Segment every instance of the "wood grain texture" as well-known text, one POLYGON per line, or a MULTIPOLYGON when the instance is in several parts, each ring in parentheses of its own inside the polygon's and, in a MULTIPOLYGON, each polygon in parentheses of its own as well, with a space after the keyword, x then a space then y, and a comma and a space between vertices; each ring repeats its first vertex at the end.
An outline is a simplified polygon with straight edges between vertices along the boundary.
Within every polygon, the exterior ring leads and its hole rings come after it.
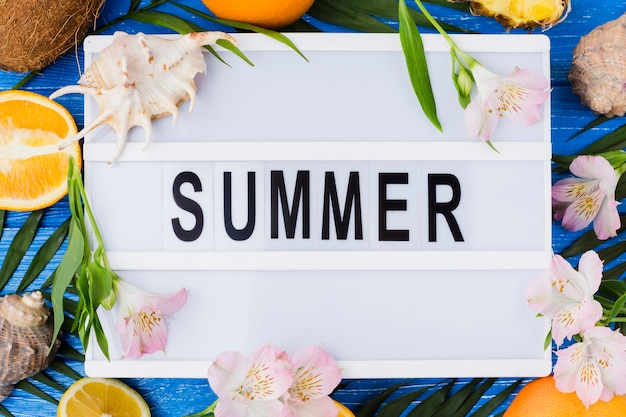
MULTIPOLYGON (((581 105, 577 97, 572 94, 567 78, 571 57, 571 52, 580 37, 602 23, 616 18, 626 11, 626 1, 606 0, 574 0, 571 12, 565 21, 544 33, 551 38, 552 126, 553 152, 561 154, 575 155, 584 147, 624 123, 622 119, 606 123, 572 140, 567 140, 588 123, 596 119, 595 115, 581 105)), ((180 416, 201 410, 213 402, 215 398, 205 379, 132 379, 124 381, 139 391, 150 405, 153 417, 180 416)), ((76 83, 80 74, 79 65, 82 61, 82 52, 67 54, 34 78, 24 89, 47 95, 59 87, 76 83)), ((344 382, 334 397, 354 410, 398 380, 351 380, 344 382)), ((440 7, 428 5, 433 14, 448 23, 483 33, 505 33, 500 24, 491 19, 471 16, 440 7)), ((47 416, 56 416, 56 406, 18 390, 2 403, 18 417, 47 416)), ((69 216, 67 200, 63 199, 46 212, 36 242, 40 245, 48 235, 69 216)), ((11 212, 5 220, 5 229, 0 241, 0 263, 12 238, 28 214, 11 212)), ((128 5, 127 1, 107 0, 98 25, 109 22, 123 14, 128 5)), ((582 233, 566 233, 558 224, 553 224, 553 246, 557 254, 582 233)), ((82 102, 81 96, 71 95, 59 100, 74 116, 79 127, 83 125, 82 102)), ((115 29, 130 32, 144 31, 149 33, 164 32, 159 28, 127 20, 104 33, 112 33, 115 29)), ((0 71, 0 90, 8 89, 21 79, 21 75, 0 71)), ((9 292, 14 290, 34 253, 34 248, 28 255, 5 290, 9 292)), ((501 378, 485 396, 482 402, 512 383, 512 379, 501 378)), ((400 392, 405 392, 439 381, 422 379, 414 381, 400 392)), ((327 31, 346 32, 344 28, 332 27, 305 16, 305 20, 327 31)), ((54 265, 50 265, 30 288, 35 288, 49 276, 54 265)), ((185 4, 200 10, 205 10, 199 0, 180 0, 185 4)), ((227 29, 195 18, 196 23, 208 29, 227 29)), ((51 371, 54 378, 67 385, 72 381, 60 374, 51 371)), ((72 363, 74 368, 83 375, 82 363, 72 363)), ((60 398, 60 392, 50 392, 56 399, 60 398)), ((522 36, 524 31, 511 31, 522 36)), ((626 261, 624 254, 618 262, 626 261)), ((58 263, 60 255, 53 260, 58 263)), ((503 406, 495 412, 503 411, 503 406)))

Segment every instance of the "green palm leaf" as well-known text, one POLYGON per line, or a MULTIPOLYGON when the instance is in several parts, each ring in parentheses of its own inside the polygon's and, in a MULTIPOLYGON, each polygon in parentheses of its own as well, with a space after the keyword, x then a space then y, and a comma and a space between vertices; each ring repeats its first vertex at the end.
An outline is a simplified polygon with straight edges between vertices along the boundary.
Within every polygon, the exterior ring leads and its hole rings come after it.
MULTIPOLYGON (((382 19, 398 22, 399 1, 395 0, 364 1, 360 0, 316 0, 307 14, 319 20, 339 26, 363 32, 378 33, 387 33, 398 32, 394 27, 386 23, 382 19)), ((409 8, 408 12, 412 17, 417 25, 427 27, 432 27, 431 23, 426 19, 424 15, 415 9, 409 8)), ((465 4, 451 3, 446 0, 432 0, 431 3, 468 12, 470 8, 465 4)), ((440 22, 445 31, 460 32, 471 32, 456 26, 440 22)))
POLYGON ((408 384, 411 381, 403 381, 387 388, 382 392, 369 401, 364 405, 355 413, 355 417, 373 417, 378 409, 395 391, 404 386, 408 384))
POLYGON ((570 137, 567 141, 571 140, 589 130, 600 125, 605 122, 612 119, 610 119, 604 115, 600 115, 594 120, 590 122, 586 125, 579 131, 570 137))
POLYGON ((491 399, 473 413, 471 417, 489 417, 497 407, 499 407, 517 388, 523 381, 520 379, 511 384, 497 394, 491 399))
POLYGON ((61 360, 55 360, 50 364, 49 368, 58 372, 66 376, 75 380, 81 379, 83 376, 77 372, 72 368, 65 362, 61 360))
POLYGON ((603 274, 603 279, 606 280, 616 280, 620 278, 626 271, 626 262, 623 262, 617 266, 610 269, 604 271, 603 274))
POLYGON ((626 146, 626 125, 623 125, 602 137, 582 150, 580 154, 592 155, 610 151, 624 149, 626 146))
MULTIPOLYGON (((567 258, 575 256, 581 254, 602 244, 604 241, 597 239, 595 232, 593 230, 589 230, 582 235, 569 246, 560 253, 563 257, 567 258)), ((618 235, 625 230, 626 226, 626 214, 620 216, 621 228, 617 230, 618 235)))
POLYGON ((0 404, 0 414, 6 417, 15 417, 13 414, 8 411, 5 407, 0 404))
MULTIPOLYGON (((461 402, 456 411, 451 417, 465 417, 477 403, 482 397, 493 385, 497 380, 493 378, 489 378, 477 384, 476 388, 472 390, 466 398, 461 402)), ((466 385, 469 386, 470 384, 466 385)))
POLYGON ((28 380, 22 380, 16 384, 16 389, 20 389, 24 391, 29 393, 54 404, 58 404, 58 401, 50 395, 36 386, 28 380))
MULTIPOLYGON (((35 237, 39 229, 45 210, 31 212, 18 230, 10 243, 0 271, 0 292, 4 289, 9 280, 13 278, 17 269, 29 251, 36 251, 26 271, 17 288, 17 292, 23 291, 38 278, 61 248, 67 237, 69 226, 69 219, 62 224, 36 249, 35 237)), ((41 388, 30 381, 36 381, 57 391, 65 391, 67 388, 53 380, 46 374, 41 372, 35 376, 19 382, 15 388, 55 404, 57 400, 41 388)), ((49 368, 57 371, 64 375, 74 379, 82 377, 65 362, 67 361, 84 361, 84 356, 62 341, 61 347, 54 361, 50 364, 49 368)), ((63 294, 63 309, 71 313, 75 310, 76 302, 68 298, 63 294)), ((5 227, 6 212, 0 209, 0 236, 2 235, 5 227)), ((12 413, 4 407, 0 405, 0 415, 13 417, 12 413)), ((49 298, 49 293, 42 293, 49 298)))
POLYGON ((14 273, 21 262, 32 242, 36 233, 43 211, 40 210, 32 212, 18 231, 10 244, 0 270, 0 290, 4 287, 14 273))
POLYGON ((395 29, 373 16, 360 10, 357 10, 339 1, 331 0, 316 0, 307 13, 311 16, 319 20, 335 25, 363 32, 374 33, 396 33, 395 29))
POLYGON ((68 218, 59 228, 52 233, 37 252, 33 258, 22 280, 16 290, 18 293, 24 290, 34 281, 50 262, 61 246, 67 236, 68 232, 70 219, 68 218))
POLYGON ((406 387, 411 381, 403 381, 389 387, 366 403, 362 408, 355 413, 355 417, 464 417, 468 416, 487 417, 507 400, 512 393, 524 382, 520 379, 510 384, 491 399, 474 410, 478 402, 498 380, 493 378, 476 378, 468 381, 449 380, 414 390, 399 397, 391 400, 388 399, 406 387), (455 386, 460 386, 459 390, 454 391, 455 386), (416 405, 411 407, 417 401, 416 405))
POLYGON ((454 384, 454 380, 452 380, 442 388, 436 389, 427 397, 420 402, 419 404, 408 413, 407 417, 432 417, 437 410, 445 403, 448 395, 454 384))
POLYGON ((4 224, 5 214, 6 214, 5 210, 0 210, 0 238, 2 237, 2 233, 4 228, 4 224))
POLYGON ((60 384, 53 380, 46 374, 43 372, 41 372, 36 375, 32 377, 32 379, 37 381, 50 387, 60 392, 65 392, 66 388, 60 384))
POLYGON ((379 417, 392 417, 401 415, 405 410, 425 392, 432 387, 425 387, 412 392, 411 392, 391 401, 384 406, 377 415, 379 417))

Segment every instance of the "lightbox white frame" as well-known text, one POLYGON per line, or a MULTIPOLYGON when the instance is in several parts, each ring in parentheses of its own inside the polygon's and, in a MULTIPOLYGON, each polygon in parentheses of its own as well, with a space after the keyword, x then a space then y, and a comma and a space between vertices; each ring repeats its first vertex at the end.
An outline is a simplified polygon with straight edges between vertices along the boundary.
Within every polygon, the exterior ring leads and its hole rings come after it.
MULTIPOLYGON (((288 142, 175 142, 152 142, 149 152, 142 152, 140 143, 129 142, 118 163, 138 161, 204 161, 203 155, 212 155, 211 161, 254 161, 279 160, 288 161, 407 160, 406 155, 420 155, 419 161, 440 160, 443 154, 448 161, 542 161, 544 166, 545 210, 545 235, 544 250, 530 251, 444 251, 420 253, 397 251, 371 252, 246 252, 247 265, 243 266, 237 261, 242 252, 174 252, 109 252, 110 264, 117 270, 267 270, 277 270, 277 260, 282 268, 292 270, 369 270, 373 269, 400 270, 458 270, 493 269, 542 270, 547 268, 551 256, 550 187, 550 99, 542 107, 543 137, 537 142, 498 142, 499 154, 481 142, 365 142, 335 143, 327 141, 292 144, 288 142), (359 152, 354 152, 355 144, 359 152)), ((344 378, 464 377, 544 376, 551 371, 551 353, 547 349, 540 358, 514 360, 410 360, 340 361, 344 378)), ((181 377, 205 378, 210 359, 203 361, 179 359, 151 361, 148 356, 138 360, 105 360, 93 352, 96 345, 94 338, 86 355, 85 370, 89 376, 116 377, 181 377)), ((305 55, 311 51, 401 51, 397 35, 383 34, 307 34, 287 34, 305 55)), ((479 35, 454 35, 453 39, 468 53, 528 52, 541 54, 544 74, 549 78, 549 40, 546 36, 479 35)), ((92 194, 90 179, 92 164, 105 162, 113 149, 113 143, 93 141, 91 135, 86 138, 84 149, 85 180, 88 196, 92 194)), ((258 34, 236 34, 241 51, 287 51, 286 46, 258 34)), ((85 67, 90 65, 94 55, 111 42, 110 36, 95 36, 85 40, 85 67)), ((427 53, 448 51, 448 44, 439 35, 422 35, 427 53)), ((93 112, 94 101, 85 99, 85 123, 93 112)), ((550 324, 546 321, 546 334, 550 324)))

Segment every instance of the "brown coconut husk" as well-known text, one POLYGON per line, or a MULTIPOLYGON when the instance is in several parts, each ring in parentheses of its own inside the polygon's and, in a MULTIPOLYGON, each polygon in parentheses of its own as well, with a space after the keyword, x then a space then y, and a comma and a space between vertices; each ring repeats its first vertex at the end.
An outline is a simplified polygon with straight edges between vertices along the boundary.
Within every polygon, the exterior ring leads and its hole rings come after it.
POLYGON ((89 29, 93 25, 104 0, 0 0, 0 69, 21 72, 35 71, 47 66, 84 39, 89 29))

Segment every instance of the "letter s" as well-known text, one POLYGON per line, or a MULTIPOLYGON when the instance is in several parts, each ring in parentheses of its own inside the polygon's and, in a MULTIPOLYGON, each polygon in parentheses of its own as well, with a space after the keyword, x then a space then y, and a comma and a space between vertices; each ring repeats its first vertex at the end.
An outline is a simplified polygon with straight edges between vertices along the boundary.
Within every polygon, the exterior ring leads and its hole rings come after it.
POLYGON ((188 183, 192 185, 195 192, 202 192, 202 186, 200 178, 194 173, 189 171, 179 173, 174 180, 172 191, 175 203, 182 209, 192 214, 195 218, 195 226, 189 230, 184 229, 181 224, 179 218, 174 218, 171 220, 174 233, 181 241, 188 242, 194 241, 199 238, 202 232, 204 224, 204 218, 201 206, 194 200, 185 196, 181 192, 181 188, 184 183, 188 183))

